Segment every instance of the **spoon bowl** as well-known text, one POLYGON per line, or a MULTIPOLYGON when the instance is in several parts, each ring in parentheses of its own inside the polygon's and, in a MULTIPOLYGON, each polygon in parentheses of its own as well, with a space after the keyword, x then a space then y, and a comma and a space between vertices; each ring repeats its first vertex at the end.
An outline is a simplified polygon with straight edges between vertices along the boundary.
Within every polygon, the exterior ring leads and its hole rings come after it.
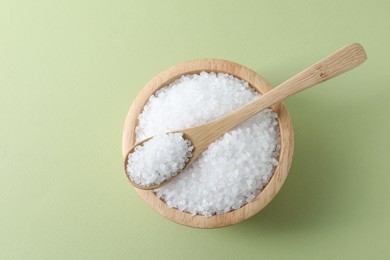
MULTIPOLYGON (((158 188, 169 183, 171 180, 185 170, 192 162, 194 160, 198 157, 197 155, 195 159, 193 155, 192 157, 189 158, 189 160, 180 171, 175 175, 168 179, 167 179, 160 184, 150 185, 147 186, 139 184, 135 182, 127 175, 128 179, 132 185, 136 188, 146 190, 153 190, 158 188)), ((144 146, 142 145, 155 137, 149 137, 133 145, 130 149, 126 154, 124 161, 124 169, 127 174, 127 166, 128 162, 127 157, 128 159, 129 154, 133 153, 136 147, 139 146, 144 146)), ((176 131, 171 133, 182 133, 183 135, 183 139, 190 140, 192 144, 193 142, 191 139, 187 134, 180 131, 176 131)), ((194 147, 195 148, 191 151, 196 154, 196 148, 194 147)))

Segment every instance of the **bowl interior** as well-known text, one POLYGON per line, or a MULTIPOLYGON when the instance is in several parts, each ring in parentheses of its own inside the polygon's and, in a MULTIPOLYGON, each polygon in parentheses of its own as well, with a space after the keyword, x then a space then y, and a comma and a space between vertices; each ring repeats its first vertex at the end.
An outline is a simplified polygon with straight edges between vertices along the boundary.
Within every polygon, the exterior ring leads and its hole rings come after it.
MULTIPOLYGON (((279 158, 279 165, 275 168, 274 173, 269 182, 257 197, 247 204, 238 209, 229 212, 224 214, 207 217, 200 215, 193 216, 188 213, 180 211, 174 208, 169 208, 165 202, 161 200, 150 190, 143 190, 135 188, 136 192, 154 209, 160 214, 166 218, 180 224, 193 227, 202 228, 216 228, 231 225, 247 219, 257 213, 269 203, 277 194, 284 182, 288 174, 292 159, 294 145, 293 138, 293 130, 290 118, 287 110, 283 104, 279 103, 271 107, 278 115, 281 143, 281 148, 279 158)), ((122 150, 123 160, 125 160, 127 153, 135 143, 135 129, 138 124, 138 116, 143 110, 143 108, 150 96, 154 94, 157 90, 167 85, 177 79, 186 74, 194 74, 202 71, 213 72, 221 72, 230 74, 240 79, 247 81, 249 85, 262 94, 272 89, 271 85, 264 79, 253 71, 239 64, 229 61, 217 59, 198 59, 176 65, 162 72, 149 81, 137 96, 129 110, 125 122, 122 141, 122 150)))

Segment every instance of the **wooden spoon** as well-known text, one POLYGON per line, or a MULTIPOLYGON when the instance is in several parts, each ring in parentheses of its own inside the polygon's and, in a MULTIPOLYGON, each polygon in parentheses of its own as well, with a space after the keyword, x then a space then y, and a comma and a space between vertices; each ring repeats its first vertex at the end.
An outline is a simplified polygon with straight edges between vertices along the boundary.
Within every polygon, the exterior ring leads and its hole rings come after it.
MULTIPOLYGON (((193 155, 181 171, 181 172, 200 156, 201 153, 207 149, 209 145, 222 135, 236 126, 242 123, 268 107, 282 101, 286 98, 297 93, 341 74, 356 67, 364 62, 368 58, 361 44, 355 43, 346 46, 315 64, 309 67, 255 100, 240 108, 228 114, 206 124, 191 128, 175 131, 175 133, 183 133, 183 137, 191 141, 194 148, 193 155)), ((145 186, 135 183, 128 177, 132 185, 140 189, 150 190, 162 187, 179 174, 157 185, 145 186)), ((134 145, 127 154, 125 158, 124 165, 126 172, 128 155, 134 151, 135 147, 141 145, 152 138, 153 136, 134 145)))

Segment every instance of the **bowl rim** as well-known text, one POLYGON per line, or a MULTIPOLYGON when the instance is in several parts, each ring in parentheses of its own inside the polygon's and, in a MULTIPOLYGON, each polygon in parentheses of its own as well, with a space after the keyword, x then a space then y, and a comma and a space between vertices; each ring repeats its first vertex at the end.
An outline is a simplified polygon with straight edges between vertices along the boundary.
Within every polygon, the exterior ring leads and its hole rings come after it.
MULTIPOLYGON (((281 146, 279 158, 279 164, 274 170, 273 175, 267 184, 260 193, 251 201, 238 209, 222 214, 209 217, 182 212, 175 208, 169 208, 167 204, 162 200, 158 198, 152 190, 143 190, 134 188, 141 198, 151 207, 164 217, 179 224, 191 227, 202 228, 219 228, 235 224, 251 217, 260 211, 276 196, 286 179, 291 165, 294 146, 293 129, 291 120, 287 110, 283 103, 279 103, 270 107, 278 114, 278 124, 280 132, 280 142, 281 146)), ((231 61, 219 59, 196 59, 175 65, 159 73, 146 84, 138 94, 134 100, 127 114, 123 130, 122 143, 122 159, 125 161, 126 154, 135 143, 135 129, 138 124, 138 116, 142 111, 150 96, 155 94, 159 89, 166 86, 183 75, 190 74, 196 74, 203 71, 210 72, 226 73, 248 82, 251 87, 262 94, 272 89, 272 86, 262 77, 252 70, 240 64, 231 61)), ((124 171, 127 180, 128 178, 124 171)))

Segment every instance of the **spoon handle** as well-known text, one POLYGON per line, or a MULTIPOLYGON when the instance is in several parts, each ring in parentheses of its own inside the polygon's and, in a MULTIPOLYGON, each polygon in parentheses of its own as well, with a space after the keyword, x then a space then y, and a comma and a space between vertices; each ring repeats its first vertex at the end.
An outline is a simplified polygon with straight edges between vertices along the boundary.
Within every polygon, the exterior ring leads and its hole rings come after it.
POLYGON ((313 65, 304 70, 283 83, 268 93, 263 96, 267 96, 271 105, 279 102, 292 95, 337 76, 352 69, 361 64, 368 58, 363 48, 360 44, 356 43, 346 46, 313 65))
MULTIPOLYGON (((346 46, 315 64, 309 67, 255 100, 225 116, 204 125, 192 129, 188 134, 195 134, 201 130, 202 134, 207 133, 206 135, 208 140, 214 140, 237 125, 247 120, 268 107, 281 101, 290 96, 341 74, 356 67, 364 62, 367 58, 366 54, 362 46, 358 43, 354 43, 346 46)), ((206 144, 207 143, 206 139, 201 141, 206 144)))

